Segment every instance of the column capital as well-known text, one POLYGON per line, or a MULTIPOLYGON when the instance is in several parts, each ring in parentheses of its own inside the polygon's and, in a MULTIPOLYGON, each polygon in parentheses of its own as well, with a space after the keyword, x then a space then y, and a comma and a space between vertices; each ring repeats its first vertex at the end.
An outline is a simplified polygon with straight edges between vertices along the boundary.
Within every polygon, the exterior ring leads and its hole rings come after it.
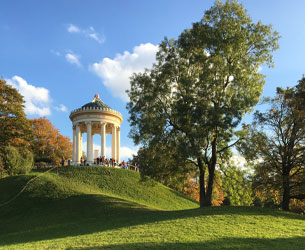
POLYGON ((91 125, 92 123, 92 121, 86 121, 86 123, 85 121, 86 125, 91 125))

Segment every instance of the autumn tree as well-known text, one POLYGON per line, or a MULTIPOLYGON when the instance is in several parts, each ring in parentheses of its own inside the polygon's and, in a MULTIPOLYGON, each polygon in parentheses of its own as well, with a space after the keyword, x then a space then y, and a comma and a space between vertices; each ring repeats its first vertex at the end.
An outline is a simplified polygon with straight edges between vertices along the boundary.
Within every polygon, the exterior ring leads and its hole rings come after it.
POLYGON ((176 142, 179 155, 192 164, 199 170, 200 191, 200 206, 211 206, 216 164, 220 156, 226 153, 233 144, 234 130, 239 123, 245 113, 250 111, 253 106, 259 101, 264 83, 264 76, 258 71, 261 64, 272 65, 272 52, 278 48, 277 41, 279 37, 270 26, 264 25, 260 22, 254 24, 244 8, 235 1, 217 2, 206 12, 202 20, 193 24, 192 28, 186 30, 175 40, 165 38, 159 47, 156 64, 150 69, 142 73, 134 74, 131 78, 131 88, 128 92, 130 100, 127 106, 130 116, 131 131, 130 135, 136 144, 141 144, 149 151, 150 147, 159 143, 166 146, 170 142, 176 142))
POLYGON ((55 126, 47 119, 44 116, 43 118, 31 119, 30 122, 32 125, 34 133, 34 141, 32 145, 32 149, 34 153, 35 162, 41 162, 56 163, 58 164, 62 159, 66 159, 71 158, 72 152, 72 145, 69 137, 65 137, 59 133, 59 130, 55 128, 55 126))
POLYGON ((28 166, 24 169, 30 169, 32 164, 31 157, 30 146, 32 139, 32 130, 31 126, 29 122, 26 118, 24 111, 24 101, 22 96, 16 89, 11 86, 7 84, 5 80, 1 79, 0 82, 0 172, 6 172, 9 174, 17 174, 24 171, 22 169, 25 165, 28 166), (13 164, 13 161, 9 162, 7 155, 9 151, 13 155, 16 160, 17 164, 13 164), (26 164, 24 165, 22 159, 28 159, 26 164))
POLYGON ((16 89, 11 86, 7 84, 5 80, 0 80, 0 151, 7 146, 13 146, 19 148, 29 148, 32 137, 32 129, 30 124, 25 115, 24 110, 24 101, 22 96, 16 89))
POLYGON ((256 112, 254 124, 248 130, 248 137, 246 141, 242 143, 240 149, 247 158, 255 164, 255 185, 257 190, 268 193, 275 200, 279 195, 283 210, 289 210, 289 204, 292 199, 305 200, 305 105, 305 80, 304 76, 296 87, 284 89, 278 88, 276 97, 269 101, 270 107, 266 112, 256 112))

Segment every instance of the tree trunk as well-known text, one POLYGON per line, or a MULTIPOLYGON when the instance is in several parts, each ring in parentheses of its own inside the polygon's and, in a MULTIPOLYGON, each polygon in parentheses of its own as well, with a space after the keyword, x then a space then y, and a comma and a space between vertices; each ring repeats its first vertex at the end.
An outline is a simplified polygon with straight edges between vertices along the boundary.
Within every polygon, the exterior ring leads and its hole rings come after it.
MULTIPOLYGON (((216 135, 214 139, 212 142, 212 153, 211 160, 208 166, 209 173, 208 184, 206 192, 203 193, 205 194, 201 194, 202 190, 201 187, 201 183, 200 186, 200 207, 212 206, 212 197, 214 178, 215 174, 215 170, 217 158, 217 152, 216 147, 217 149, 216 139, 217 141, 216 135)), ((203 181, 204 184, 204 179, 203 181)), ((204 178, 204 174, 203 177, 204 178)))
POLYGON ((199 185, 200 191, 199 189, 200 195, 200 207, 204 207, 208 205, 205 204, 206 195, 205 188, 205 171, 202 160, 200 157, 197 158, 199 170, 199 185))
POLYGON ((207 206, 212 206, 212 197, 213 187, 215 172, 216 163, 217 159, 216 140, 217 140, 216 135, 214 139, 212 142, 212 152, 211 161, 208 167, 209 173, 208 185, 207 190, 206 196, 207 202, 207 206))
POLYGON ((290 192, 290 184, 289 171, 285 170, 283 172, 283 196, 282 205, 282 209, 286 211, 289 211, 290 192))

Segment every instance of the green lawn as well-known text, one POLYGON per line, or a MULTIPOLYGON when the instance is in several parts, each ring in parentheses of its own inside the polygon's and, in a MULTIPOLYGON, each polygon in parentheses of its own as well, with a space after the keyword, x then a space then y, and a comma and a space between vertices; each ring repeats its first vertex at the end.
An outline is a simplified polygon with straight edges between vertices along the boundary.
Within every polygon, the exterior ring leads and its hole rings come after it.
MULTIPOLYGON (((142 183, 138 173, 117 169, 87 167, 79 168, 71 167, 59 169, 58 173, 54 172, 41 177, 31 184, 24 193, 11 203, 0 208, 0 249, 305 249, 305 221, 304 216, 275 210, 250 207, 216 207, 199 209, 198 204, 167 188, 157 183, 142 183)), ((0 179, 0 204, 16 194, 28 180, 39 173, 35 171, 29 175, 0 179)))

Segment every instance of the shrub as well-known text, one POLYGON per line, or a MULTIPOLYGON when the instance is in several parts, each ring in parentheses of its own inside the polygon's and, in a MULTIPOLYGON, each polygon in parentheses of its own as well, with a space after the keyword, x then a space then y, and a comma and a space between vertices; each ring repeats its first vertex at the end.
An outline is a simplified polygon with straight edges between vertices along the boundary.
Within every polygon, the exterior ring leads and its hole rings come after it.
POLYGON ((35 162, 35 167, 36 169, 47 168, 48 166, 46 162, 40 161, 39 162, 35 162))
POLYGON ((25 150, 21 155, 21 159, 20 172, 18 173, 23 174, 25 174, 29 172, 33 169, 34 163, 34 158, 33 153, 28 150, 25 150))
POLYGON ((4 150, 2 156, 2 160, 3 168, 8 175, 12 175, 23 174, 28 173, 33 167, 33 155, 30 151, 26 150, 21 154, 18 151, 15 147, 11 146, 7 146, 4 150))
POLYGON ((0 155, 0 178, 4 177, 6 174, 6 169, 5 171, 4 167, 1 154, 0 155))
POLYGON ((5 146, 4 152, 2 157, 4 168, 7 172, 10 175, 14 175, 18 174, 19 171, 18 170, 20 166, 21 162, 21 158, 19 153, 15 147, 11 146, 7 146, 6 148, 5 146))

